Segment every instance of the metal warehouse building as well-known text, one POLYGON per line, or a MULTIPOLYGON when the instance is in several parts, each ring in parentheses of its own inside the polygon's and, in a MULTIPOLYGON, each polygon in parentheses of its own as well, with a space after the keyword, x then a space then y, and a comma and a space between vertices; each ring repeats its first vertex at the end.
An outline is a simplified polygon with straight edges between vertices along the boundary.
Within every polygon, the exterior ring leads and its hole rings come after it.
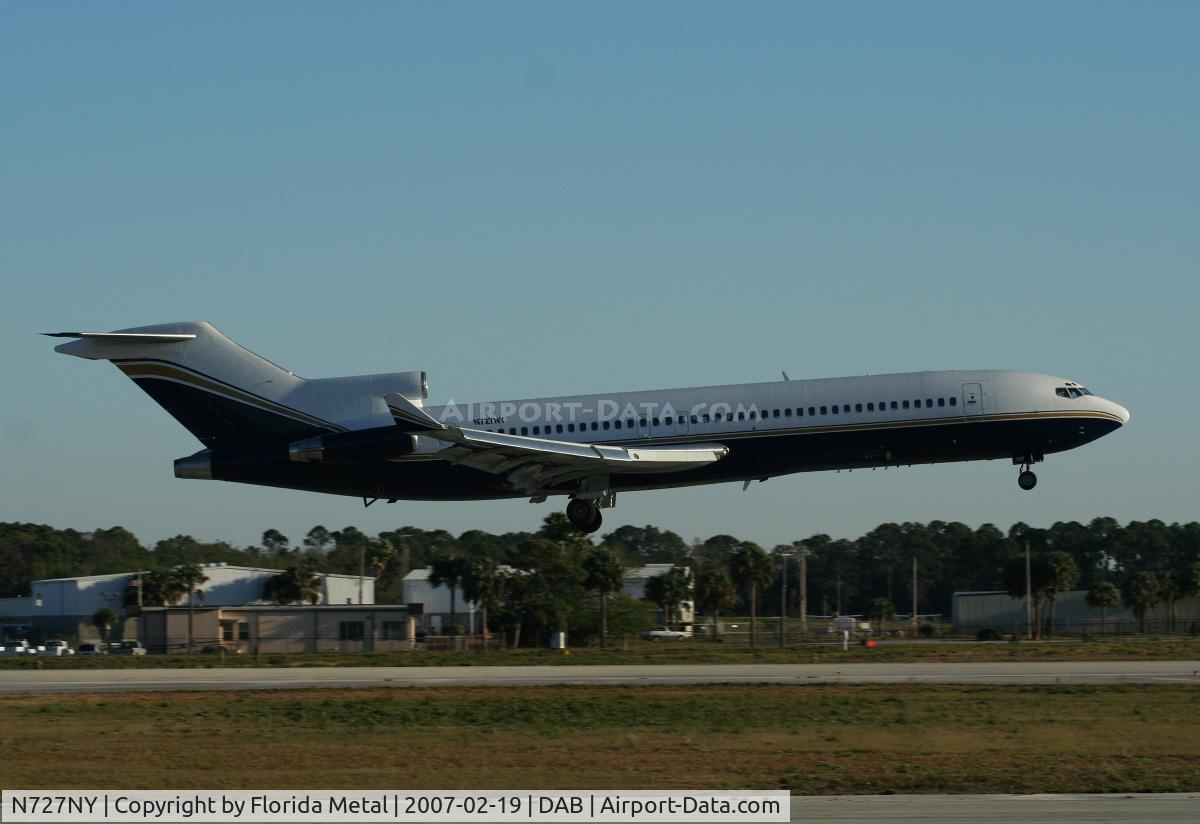
MULTIPOLYGON (((1006 633, 1023 634, 1027 631, 1026 598, 1012 598, 1006 591, 982 591, 978 592, 958 592, 953 595, 952 619, 955 632, 972 634, 982 629, 994 628, 1006 633)), ((1103 610, 1088 606, 1086 590, 1060 592, 1055 602, 1053 632, 1060 634, 1126 634, 1139 632, 1139 622, 1130 609, 1123 604, 1103 610)), ((1147 632, 1167 632, 1188 633, 1195 627, 1200 631, 1200 599, 1192 597, 1177 600, 1174 610, 1175 619, 1172 627, 1169 606, 1165 603, 1147 611, 1145 623, 1147 632)))
MULTIPOLYGON (((100 633, 92 624, 92 617, 99 609, 108 608, 124 618, 126 593, 137 584, 139 571, 121 573, 34 581, 31 587, 32 597, 27 599, 31 632, 34 637, 62 637, 74 639, 97 639, 100 633)), ((221 563, 201 564, 207 580, 199 586, 204 596, 197 601, 205 607, 218 607, 267 604, 263 599, 263 588, 267 581, 282 570, 234 566, 221 563)), ((320 604, 360 604, 368 605, 374 604, 374 578, 366 577, 360 580, 357 576, 320 574, 320 604)), ((123 620, 113 631, 113 640, 139 638, 136 620, 123 620)))

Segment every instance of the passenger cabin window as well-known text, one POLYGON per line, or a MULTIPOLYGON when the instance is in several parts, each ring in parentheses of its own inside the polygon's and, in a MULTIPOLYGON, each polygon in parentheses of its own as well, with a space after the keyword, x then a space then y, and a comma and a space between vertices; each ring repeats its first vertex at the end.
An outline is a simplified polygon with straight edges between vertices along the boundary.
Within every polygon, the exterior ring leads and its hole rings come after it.
POLYGON ((809 416, 813 416, 816 414, 815 409, 815 407, 808 407, 808 414, 809 416))
POLYGON ((655 428, 656 427, 660 425, 660 419, 656 417, 652 419, 652 424, 655 428))
POLYGON ((838 404, 837 406, 836 404, 831 406, 831 413, 834 414, 838 414, 839 410, 838 404))
POLYGON ((521 427, 521 435, 524 436, 528 435, 528 428, 526 427, 521 427))
POLYGON ((951 397, 950 399, 949 397, 949 405, 952 406, 956 406, 957 404, 957 400, 955 397, 951 397))
POLYGON ((844 413, 849 414, 850 410, 850 404, 847 404, 843 405, 842 410, 844 413))
POLYGON ((557 424, 555 428, 556 433, 561 433, 565 430, 562 424, 557 424))
POLYGON ((944 407, 945 405, 945 398, 939 397, 937 400, 939 408, 940 407, 944 407))
POLYGON ((821 406, 820 409, 820 414, 823 415, 829 414, 827 412, 827 407, 825 406, 821 406))
POLYGON ((575 427, 574 423, 569 423, 567 426, 567 431, 569 432, 573 432, 575 431, 575 427))
POLYGON ((909 401, 905 399, 902 403, 903 410, 904 409, 908 409, 910 408, 909 401))
POLYGON ((740 411, 737 415, 737 419, 740 421, 744 421, 745 419, 745 413, 740 411))
POLYGON ((785 408, 784 412, 784 416, 787 417, 792 417, 792 409, 790 408, 785 408))
POLYGON ((861 403, 857 403, 856 405, 855 403, 855 411, 859 413, 863 412, 863 406, 861 403))
POLYGON ((610 422, 606 420, 607 421, 603 421, 603 430, 608 431, 610 428, 610 422))
POLYGON ((871 412, 875 411, 875 405, 872 401, 867 404, 867 412, 871 412))

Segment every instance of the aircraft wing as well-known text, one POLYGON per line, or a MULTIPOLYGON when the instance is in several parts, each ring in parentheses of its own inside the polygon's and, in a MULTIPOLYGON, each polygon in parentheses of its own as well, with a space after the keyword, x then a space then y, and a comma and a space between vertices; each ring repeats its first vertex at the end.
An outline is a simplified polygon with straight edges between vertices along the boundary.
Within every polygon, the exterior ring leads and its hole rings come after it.
POLYGON ((422 434, 451 444, 437 453, 437 458, 506 477, 513 487, 531 495, 548 486, 585 477, 629 473, 662 473, 683 471, 713 463, 728 454, 728 447, 718 444, 661 445, 641 447, 588 444, 498 433, 449 425, 438 422, 405 399, 390 393, 384 397, 398 425, 407 428, 418 428, 422 434))

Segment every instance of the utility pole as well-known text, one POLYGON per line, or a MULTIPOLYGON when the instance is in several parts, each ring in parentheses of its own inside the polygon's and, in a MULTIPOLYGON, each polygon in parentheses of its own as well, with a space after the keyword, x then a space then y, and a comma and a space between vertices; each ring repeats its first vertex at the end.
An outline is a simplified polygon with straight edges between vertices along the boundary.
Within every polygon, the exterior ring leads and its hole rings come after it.
POLYGON ((918 622, 918 560, 915 553, 912 560, 912 609, 911 624, 914 636, 915 638, 918 622))
POLYGON ((779 631, 779 647, 785 646, 785 629, 786 607, 787 577, 787 565, 788 553, 780 553, 782 571, 781 580, 781 601, 779 631))
POLYGON ((365 539, 360 542, 359 557, 359 570, 358 593, 358 604, 361 605, 364 603, 364 590, 365 568, 365 539))
POLYGON ((1025 543, 1025 561, 1026 595, 1027 634, 1029 640, 1033 640, 1034 636, 1033 617, 1032 587, 1031 582, 1031 560, 1030 553, 1029 542, 1026 538, 1025 543))
POLYGON ((799 582, 800 592, 801 626, 802 641, 807 639, 807 560, 808 551, 804 546, 799 549, 800 555, 800 578, 799 582))

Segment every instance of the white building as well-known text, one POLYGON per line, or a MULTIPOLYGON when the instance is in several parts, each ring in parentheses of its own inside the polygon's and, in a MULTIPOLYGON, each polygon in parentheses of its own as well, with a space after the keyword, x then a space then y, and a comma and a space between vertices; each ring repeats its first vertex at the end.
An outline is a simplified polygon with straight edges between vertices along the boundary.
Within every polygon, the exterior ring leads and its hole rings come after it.
MULTIPOLYGON (((34 581, 31 586, 31 618, 34 635, 96 638, 98 633, 91 624, 91 618, 99 609, 108 608, 121 615, 124 608, 126 593, 136 586, 139 571, 121 573, 34 581)), ((282 570, 234 566, 223 563, 201 564, 207 580, 199 585, 204 596, 197 598, 197 604, 210 607, 265 604, 262 591, 266 581, 282 570)), ((360 604, 360 580, 357 576, 320 574, 321 605, 360 604)), ((374 577, 366 577, 361 580, 361 604, 374 604, 374 577)), ((121 637, 121 630, 114 630, 114 637, 121 637)), ((132 638, 136 633, 126 630, 132 638)))

